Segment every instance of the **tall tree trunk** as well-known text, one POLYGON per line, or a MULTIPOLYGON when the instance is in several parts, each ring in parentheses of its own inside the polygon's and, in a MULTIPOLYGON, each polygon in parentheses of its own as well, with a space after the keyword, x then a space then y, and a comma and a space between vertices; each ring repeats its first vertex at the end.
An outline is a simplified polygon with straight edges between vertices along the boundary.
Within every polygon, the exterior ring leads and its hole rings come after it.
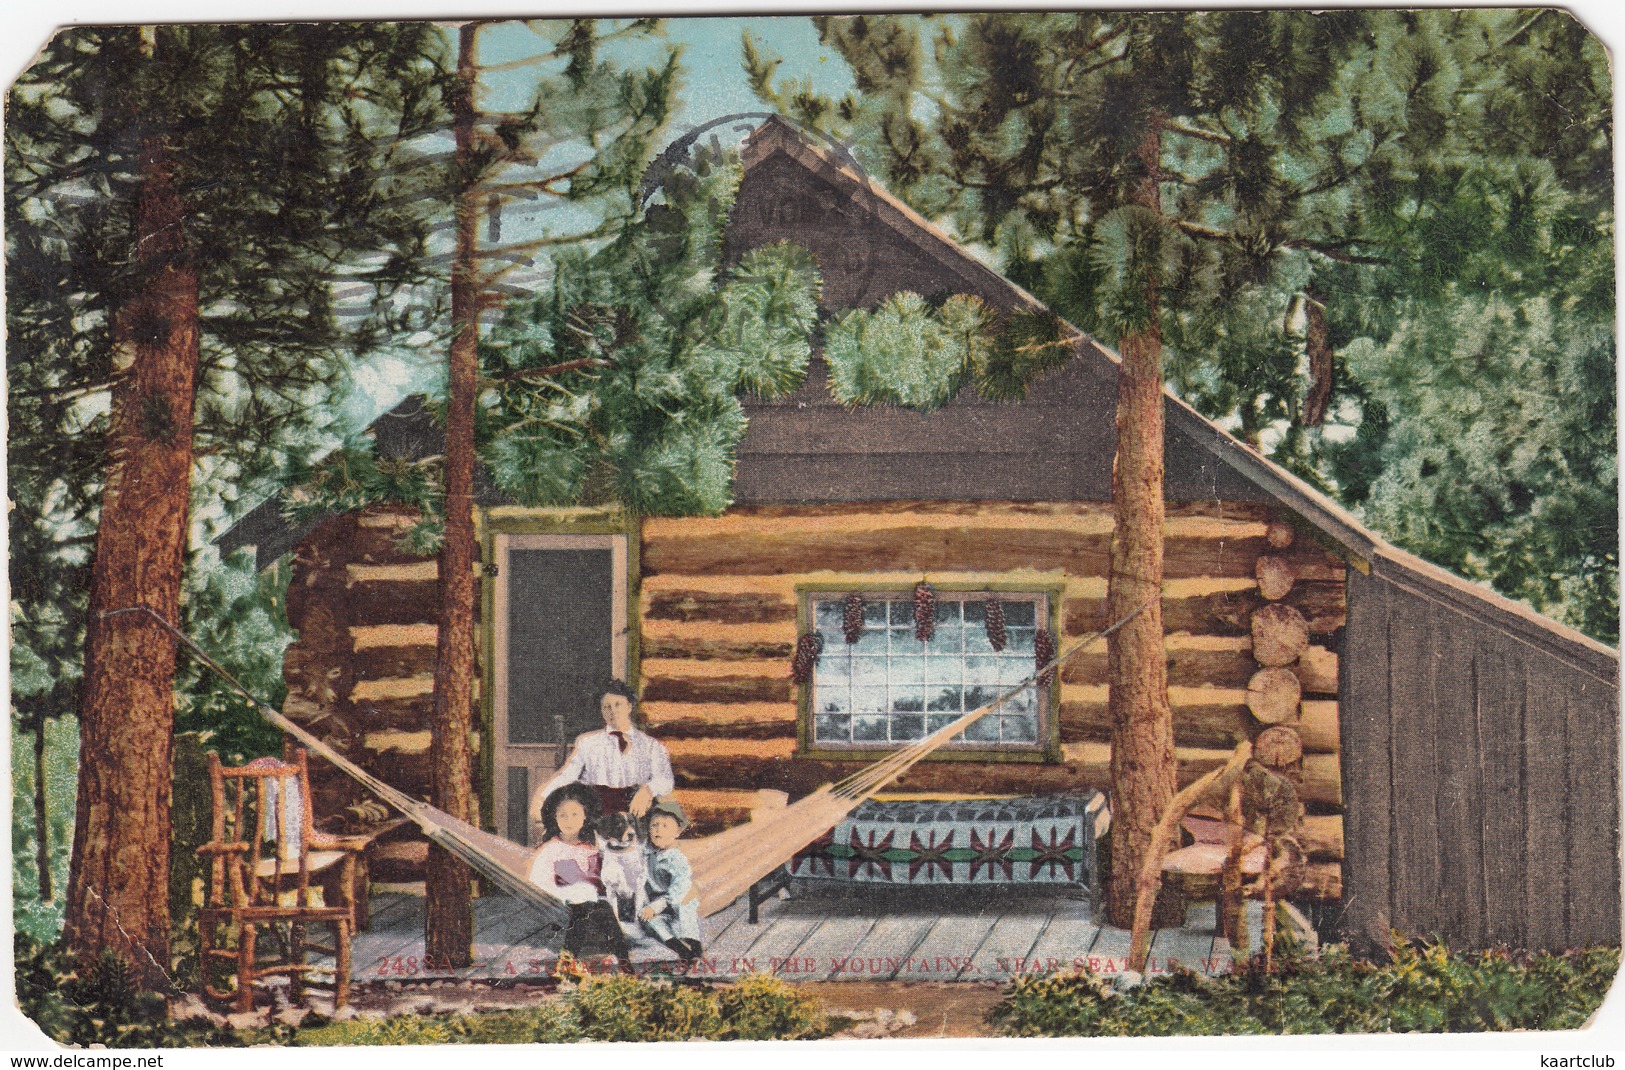
POLYGON ((1306 343, 1309 377, 1302 413, 1302 426, 1307 427, 1319 426, 1324 420, 1331 396, 1334 354, 1326 319, 1325 294, 1311 286, 1304 291, 1306 306, 1306 343))
POLYGON ((46 720, 42 715, 36 724, 34 736, 34 797, 36 861, 38 896, 41 903, 50 903, 54 896, 50 867, 48 817, 48 803, 45 779, 46 769, 45 748, 46 738, 46 720))
MULTIPOLYGON (((1132 923, 1138 875, 1158 821, 1175 793, 1176 775, 1171 712, 1168 701, 1161 595, 1164 545, 1164 413, 1157 266, 1147 264, 1145 325, 1120 339, 1121 362, 1116 419, 1117 441, 1113 478, 1115 522, 1108 590, 1108 619, 1117 620, 1145 606, 1133 619, 1111 636, 1108 645, 1109 707, 1112 723, 1111 771, 1115 811, 1112 824, 1109 910, 1112 923, 1127 929, 1132 923)), ((1161 211, 1158 183, 1162 118, 1151 116, 1137 153, 1144 173, 1137 201, 1155 213, 1161 211)), ((1164 920, 1154 913, 1153 926, 1164 920)))
MULTIPOLYGON (((459 37, 458 83, 453 110, 456 170, 463 185, 456 204, 456 247, 451 280, 452 343, 450 348, 445 456, 444 540, 439 558, 439 604, 434 717, 430 751, 433 804, 463 821, 472 819, 470 730, 472 722, 474 658, 475 540, 473 511, 474 433, 479 305, 476 252, 478 213, 470 168, 473 154, 475 67, 474 54, 477 23, 463 24, 459 37)), ((465 863, 431 844, 426 877, 425 950, 435 968, 464 968, 472 962, 472 875, 465 863)))
POLYGON ((143 143, 140 157, 141 185, 136 208, 137 256, 142 286, 118 313, 107 466, 93 566, 81 711, 80 765, 66 923, 66 946, 85 957, 110 949, 129 961, 143 983, 155 989, 169 985, 169 853, 175 645, 168 633, 142 614, 102 618, 103 611, 146 605, 169 621, 178 616, 187 534, 195 382, 199 352, 197 273, 183 232, 184 214, 167 149, 156 136, 143 143))

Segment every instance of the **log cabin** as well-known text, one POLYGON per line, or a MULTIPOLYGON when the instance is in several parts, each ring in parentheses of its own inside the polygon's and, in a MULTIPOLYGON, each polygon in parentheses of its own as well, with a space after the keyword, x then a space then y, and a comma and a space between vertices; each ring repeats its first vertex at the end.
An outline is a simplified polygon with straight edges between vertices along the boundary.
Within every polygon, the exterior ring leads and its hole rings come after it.
MULTIPOLYGON (((514 507, 486 488, 475 503, 482 548, 479 812, 488 828, 523 841, 525 800, 578 733, 598 726, 595 685, 610 674, 635 683, 652 732, 670 749, 679 797, 701 832, 740 823, 771 792, 796 797, 949 720, 993 688, 1029 673, 1039 632, 1066 644, 1105 625, 1117 356, 1080 334, 1071 360, 1009 403, 965 393, 934 413, 837 404, 818 358, 793 396, 747 403, 750 427, 738 453, 733 506, 716 518, 632 518, 612 504, 543 510, 514 507), (924 650, 912 631, 914 589, 925 581, 936 592, 937 633, 924 650), (797 685, 789 671, 798 636, 818 631, 827 643, 810 680, 797 685), (989 645, 991 605, 1003 614, 1004 651, 989 645), (850 595, 862 624, 855 644, 843 634, 850 595)), ((1237 742, 1270 730, 1305 803, 1306 898, 1352 941, 1382 944, 1391 928, 1468 947, 1618 945, 1620 918, 1618 652, 1392 546, 1334 503, 1168 394, 1165 630, 1180 782, 1219 765, 1237 742)), ((426 796, 437 563, 401 551, 397 539, 414 517, 377 507, 291 528, 272 499, 219 540, 222 552, 253 544, 262 567, 292 553, 286 710, 396 787, 426 796)), ((726 233, 726 258, 777 240, 797 241, 819 261, 824 311, 872 306, 894 292, 973 294, 1003 314, 1037 302, 877 186, 849 161, 775 119, 747 139, 743 182, 726 233)), ((1099 647, 1077 656, 1036 697, 918 765, 889 790, 902 799, 1075 793, 1109 787, 1106 658, 1099 647)), ((379 455, 417 457, 439 452, 434 427, 412 399, 374 425, 379 455)), ((421 880, 423 843, 392 844, 373 876, 398 886, 421 880)), ((356 789, 333 775, 318 781, 321 808, 336 813, 356 789)))

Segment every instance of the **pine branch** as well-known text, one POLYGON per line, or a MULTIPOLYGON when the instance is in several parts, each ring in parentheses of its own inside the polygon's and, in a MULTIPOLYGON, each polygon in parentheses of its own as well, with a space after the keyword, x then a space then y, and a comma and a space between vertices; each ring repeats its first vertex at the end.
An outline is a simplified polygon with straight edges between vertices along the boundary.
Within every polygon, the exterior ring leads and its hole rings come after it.
MULTIPOLYGON (((1303 237, 1281 241, 1275 248, 1312 252, 1339 263, 1371 265, 1382 265, 1390 263, 1389 259, 1347 252, 1344 247, 1358 243, 1358 239, 1348 239, 1338 242, 1317 242, 1303 237)), ((1244 239, 1238 234, 1217 228, 1184 220, 1175 220, 1174 225, 1183 233, 1206 240, 1240 244, 1244 239)))
POLYGON ((1173 133, 1214 144, 1227 145, 1231 143, 1233 139, 1226 135, 1180 124, 1176 122, 1169 122, 1164 124, 1163 129, 1167 132, 1173 133))
POLYGON ((1337 246, 1354 243, 1354 239, 1337 243, 1320 243, 1305 239, 1291 239, 1281 243, 1281 248, 1299 251, 1309 251, 1339 263, 1363 265, 1386 265, 1392 263, 1388 258, 1349 253, 1342 250, 1337 246))
POLYGON ((584 357, 536 369, 520 369, 497 375, 487 375, 482 377, 495 382, 503 382, 532 379, 564 374, 568 372, 597 367, 613 367, 614 361, 599 357, 584 357))

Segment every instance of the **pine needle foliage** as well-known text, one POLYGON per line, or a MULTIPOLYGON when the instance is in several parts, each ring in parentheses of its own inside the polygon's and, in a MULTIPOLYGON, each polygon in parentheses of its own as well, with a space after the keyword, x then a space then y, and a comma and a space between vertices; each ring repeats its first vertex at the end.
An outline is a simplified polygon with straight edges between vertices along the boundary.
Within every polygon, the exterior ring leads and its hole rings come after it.
POLYGON ((734 451, 747 426, 740 396, 778 397, 798 387, 805 374, 817 315, 818 275, 806 251, 787 244, 752 250, 728 266, 722 262, 722 234, 742 172, 733 155, 702 150, 686 164, 666 168, 660 190, 619 238, 597 252, 573 251, 559 258, 551 285, 530 299, 513 302, 481 347, 487 385, 482 398, 482 458, 500 489, 529 505, 575 504, 595 494, 607 496, 635 513, 657 515, 715 514, 730 505, 734 451))
POLYGON ((1391 962, 1379 964, 1354 959, 1338 944, 1314 958, 1299 956, 1278 962, 1274 973, 1253 959, 1227 974, 1208 977, 1178 968, 1125 991, 1114 990, 1101 976, 1082 972, 1022 977, 1011 983, 992 1019, 1006 1036, 1157 1036, 1564 1030, 1581 1028, 1601 1004, 1619 968, 1618 949, 1531 954, 1494 951, 1453 953, 1441 945, 1400 943, 1391 962))
POLYGON ((1604 48, 1569 15, 1556 9, 1427 10, 1013 13, 933 17, 874 15, 818 17, 819 37, 849 63, 857 90, 843 99, 806 99, 805 88, 776 80, 778 61, 758 45, 746 51, 746 72, 760 97, 853 144, 860 159, 917 211, 1000 256, 1005 273, 1078 328, 1109 343, 1150 323, 1145 282, 1154 278, 1167 383, 1205 415, 1366 517, 1389 538, 1610 642, 1618 637, 1613 321, 1611 81, 1604 48), (1159 215, 1136 206, 1138 140, 1152 116, 1160 123, 1159 215), (1451 366, 1465 347, 1499 396, 1474 403, 1428 365, 1451 366), (1472 341, 1487 314, 1500 344, 1492 349, 1472 341), (1532 419, 1561 396, 1573 402, 1551 422, 1532 419), (1316 352, 1308 322, 1322 319, 1325 350, 1316 352))

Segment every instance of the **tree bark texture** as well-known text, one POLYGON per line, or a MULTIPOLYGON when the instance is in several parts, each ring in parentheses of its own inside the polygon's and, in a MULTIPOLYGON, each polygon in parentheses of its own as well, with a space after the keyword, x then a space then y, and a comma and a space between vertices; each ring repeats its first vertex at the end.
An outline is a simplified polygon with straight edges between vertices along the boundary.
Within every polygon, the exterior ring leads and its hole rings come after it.
POLYGON ((47 792, 46 787, 46 719, 42 716, 36 724, 34 735, 34 787, 35 839, 38 898, 43 903, 50 903, 54 896, 50 866, 47 792))
POLYGON ((1305 427, 1319 426, 1324 421, 1330 400, 1334 370, 1334 356, 1324 305, 1325 295, 1312 289, 1306 291, 1307 334, 1306 345, 1309 368, 1309 377, 1302 412, 1302 422, 1305 427))
POLYGON ((183 231, 184 211, 166 149, 155 137, 140 150, 142 181, 136 207, 137 261, 142 283, 117 316, 107 467, 93 567, 81 710, 80 764, 65 934, 67 947, 87 958, 109 949, 128 960, 142 984, 157 989, 169 986, 169 856, 175 644, 166 631, 140 613, 103 618, 105 611, 145 605, 169 621, 177 620, 187 538, 195 383, 199 356, 198 277, 183 231))
MULTIPOLYGON (((1164 540, 1164 415, 1158 281, 1154 265, 1146 278, 1148 322, 1122 339, 1116 419, 1117 441, 1113 477, 1113 497, 1116 514, 1107 597, 1109 619, 1115 621, 1146 607, 1108 639, 1108 701, 1112 725, 1111 774, 1114 806, 1108 904, 1112 924, 1128 929, 1133 923, 1137 880, 1152 845, 1156 824, 1176 793, 1176 772, 1172 717, 1168 700, 1161 600, 1164 540)), ((1144 173, 1138 198, 1142 206, 1160 213, 1158 187, 1161 118, 1150 116, 1138 153, 1144 173)), ((1166 911, 1152 916, 1153 927, 1166 923, 1166 911)))
MULTIPOLYGON (((474 696, 474 567, 476 548, 473 512, 474 432, 479 304, 476 251, 478 211, 472 186, 460 190, 456 206, 456 247, 451 280, 453 335, 450 350, 444 480, 444 537, 439 560, 439 609, 434 691, 435 699, 430 750, 432 803, 443 811, 463 820, 473 820, 470 734, 474 696)), ((430 846, 426 877, 425 953, 436 968, 464 968, 472 962, 472 873, 463 862, 434 844, 430 846)), ((478 24, 466 23, 459 32, 458 84, 453 109, 456 169, 466 184, 474 145, 475 40, 478 24)))

